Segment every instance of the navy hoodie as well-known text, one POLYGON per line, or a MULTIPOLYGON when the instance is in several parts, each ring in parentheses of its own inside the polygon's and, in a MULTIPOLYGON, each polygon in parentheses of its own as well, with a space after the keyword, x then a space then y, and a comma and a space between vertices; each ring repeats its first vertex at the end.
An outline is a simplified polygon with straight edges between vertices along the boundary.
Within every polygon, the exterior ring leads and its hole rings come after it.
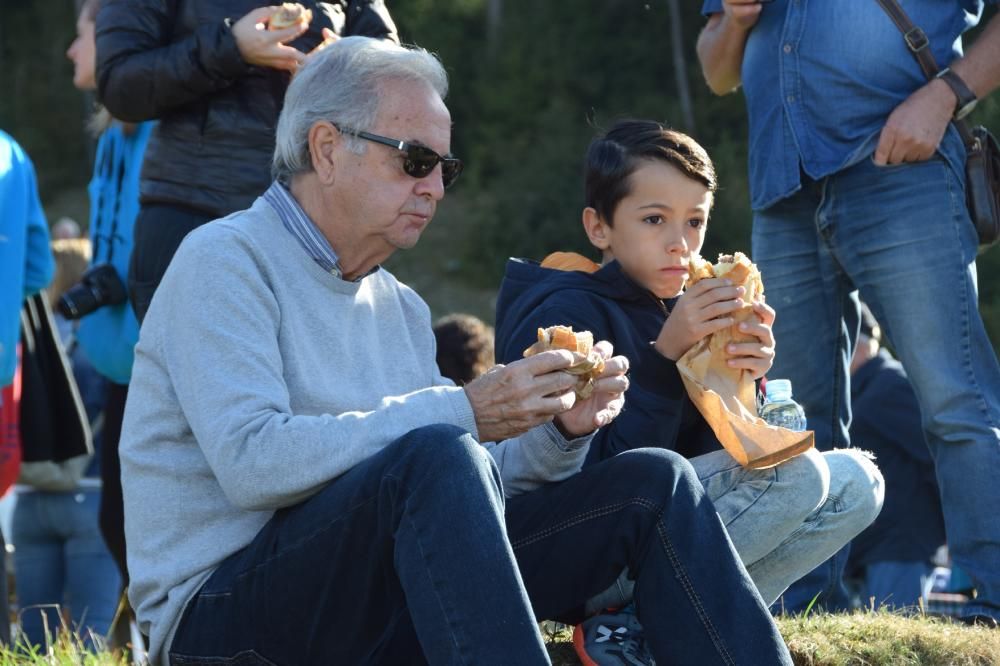
POLYGON ((689 399, 675 364, 655 350, 651 343, 657 338, 674 302, 661 300, 625 275, 617 262, 612 262, 593 273, 548 269, 528 260, 510 259, 498 297, 496 317, 496 353, 498 362, 509 363, 522 357, 523 351, 537 340, 537 329, 555 325, 571 326, 575 331, 590 330, 595 341, 606 340, 613 344, 615 355, 625 355, 630 362, 630 383, 623 411, 610 425, 601 429, 592 441, 586 464, 591 464, 627 450, 643 447, 657 447, 671 449, 690 457, 718 449, 721 445, 689 399))

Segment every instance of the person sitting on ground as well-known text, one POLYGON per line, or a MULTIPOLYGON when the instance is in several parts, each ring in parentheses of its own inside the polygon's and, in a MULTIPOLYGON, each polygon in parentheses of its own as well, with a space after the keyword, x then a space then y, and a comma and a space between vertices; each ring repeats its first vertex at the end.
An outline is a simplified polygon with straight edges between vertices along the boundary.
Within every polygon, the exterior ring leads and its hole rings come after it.
POLYGON ((452 314, 441 318, 435 323, 433 329, 436 340, 436 358, 438 367, 442 375, 457 385, 462 386, 485 373, 494 363, 494 329, 475 316, 464 314, 452 314))
MULTIPOLYGON (((585 201, 582 222, 589 241, 602 253, 602 266, 578 256, 578 270, 552 270, 529 261, 513 259, 508 264, 497 305, 497 349, 500 362, 514 361, 536 338, 536 329, 562 323, 609 341, 630 360, 632 383, 622 415, 595 435, 586 464, 598 464, 637 447, 655 446, 680 452, 690 459, 765 603, 772 603, 788 585, 830 556, 873 521, 882 503, 882 478, 871 460, 855 451, 820 452, 811 450, 770 469, 744 469, 722 446, 688 397, 675 362, 701 338, 734 325, 731 315, 742 304, 743 289, 721 278, 704 279, 685 290, 689 264, 704 242, 716 184, 715 169, 706 151, 690 137, 650 120, 622 120, 592 142, 585 157, 585 201)), ((757 340, 729 345, 729 366, 749 370, 756 379, 764 376, 774 356, 773 310, 761 300, 753 305, 758 321, 741 324, 740 329, 757 340)), ((624 663, 619 660, 599 660, 607 642, 596 643, 610 626, 621 634, 636 626, 629 612, 619 619, 603 614, 581 628, 588 658, 601 663, 624 663)), ((623 579, 609 597, 602 594, 598 608, 627 602, 629 582, 623 579)))
POLYGON ((862 303, 860 332, 851 365, 852 415, 850 430, 851 439, 862 443, 875 454, 885 479, 886 491, 885 506, 875 522, 852 541, 847 572, 862 583, 860 596, 863 606, 913 608, 919 605, 925 582, 933 571, 932 558, 945 541, 944 519, 934 465, 923 434, 919 404, 902 366, 881 345, 881 329, 868 307, 862 303))
POLYGON ((566 615, 613 582, 626 562, 635 574, 637 606, 660 664, 706 662, 791 664, 789 654, 686 460, 660 449, 631 452, 579 472, 595 427, 610 422, 621 409, 628 362, 598 343, 605 366, 589 399, 576 402, 570 352, 551 351, 495 369, 461 389, 439 375, 428 306, 380 265, 392 255, 416 244, 462 164, 450 154, 451 117, 443 101, 448 81, 442 65, 425 51, 358 36, 339 40, 307 64, 291 82, 279 120, 273 170, 277 179, 251 208, 193 231, 179 248, 141 329, 121 445, 131 597, 142 629, 150 634, 153 663, 246 658, 285 664, 415 663, 528 664, 549 663, 535 618, 566 615))

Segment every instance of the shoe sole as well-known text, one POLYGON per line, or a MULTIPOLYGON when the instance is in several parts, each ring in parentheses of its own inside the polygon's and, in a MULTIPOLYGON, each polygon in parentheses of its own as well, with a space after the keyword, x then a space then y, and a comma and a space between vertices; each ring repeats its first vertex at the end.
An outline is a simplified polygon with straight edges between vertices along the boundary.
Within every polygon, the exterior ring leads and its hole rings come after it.
POLYGON ((573 634, 573 643, 574 649, 583 666, 601 666, 588 656, 584 648, 585 638, 581 625, 576 625, 573 634))

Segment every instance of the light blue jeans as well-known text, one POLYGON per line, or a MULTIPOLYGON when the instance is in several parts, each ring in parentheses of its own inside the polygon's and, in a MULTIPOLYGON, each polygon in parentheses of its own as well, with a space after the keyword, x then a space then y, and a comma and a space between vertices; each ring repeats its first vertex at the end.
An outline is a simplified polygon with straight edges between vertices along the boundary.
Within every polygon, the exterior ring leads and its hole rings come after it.
POLYGON ((978 312, 975 261, 978 243, 964 203, 964 179, 940 159, 881 168, 868 159, 820 181, 807 181, 801 191, 754 216, 753 255, 762 272, 768 300, 778 313, 774 326, 778 352, 769 376, 790 378, 821 450, 849 445, 850 389, 848 366, 858 333, 858 294, 870 306, 909 376, 919 400, 927 442, 936 465, 950 550, 956 562, 973 577, 979 596, 965 611, 1000 617, 1000 523, 995 514, 1000 504, 1000 368, 978 312))
POLYGON ((54 608, 44 606, 51 605, 68 606, 71 612, 72 625, 89 644, 90 632, 102 636, 107 634, 117 606, 121 585, 120 575, 98 529, 99 488, 89 488, 71 492, 17 491, 13 512, 11 540, 15 547, 15 578, 22 632, 35 645, 46 645, 42 613, 46 614, 49 631, 53 634, 60 626, 59 616, 54 608))
MULTIPOLYGON (((877 468, 867 456, 854 449, 823 453, 811 450, 775 467, 761 470, 744 469, 724 449, 690 459, 691 464, 722 521, 733 544, 765 603, 771 605, 789 585, 827 559, 873 522, 881 508, 883 497, 883 480, 877 468)), ((611 589, 588 602, 587 611, 623 605, 631 599, 632 585, 624 573, 611 589)))

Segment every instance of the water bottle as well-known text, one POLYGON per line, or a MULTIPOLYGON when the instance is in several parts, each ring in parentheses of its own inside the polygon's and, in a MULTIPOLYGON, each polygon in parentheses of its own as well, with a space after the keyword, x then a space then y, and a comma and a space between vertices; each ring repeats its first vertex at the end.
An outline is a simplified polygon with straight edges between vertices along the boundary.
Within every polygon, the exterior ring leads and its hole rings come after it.
POLYGON ((771 425, 782 427, 795 431, 804 431, 806 427, 806 419, 802 407, 792 399, 792 388, 791 381, 786 379, 774 379, 766 381, 766 399, 760 411, 760 417, 771 425))

